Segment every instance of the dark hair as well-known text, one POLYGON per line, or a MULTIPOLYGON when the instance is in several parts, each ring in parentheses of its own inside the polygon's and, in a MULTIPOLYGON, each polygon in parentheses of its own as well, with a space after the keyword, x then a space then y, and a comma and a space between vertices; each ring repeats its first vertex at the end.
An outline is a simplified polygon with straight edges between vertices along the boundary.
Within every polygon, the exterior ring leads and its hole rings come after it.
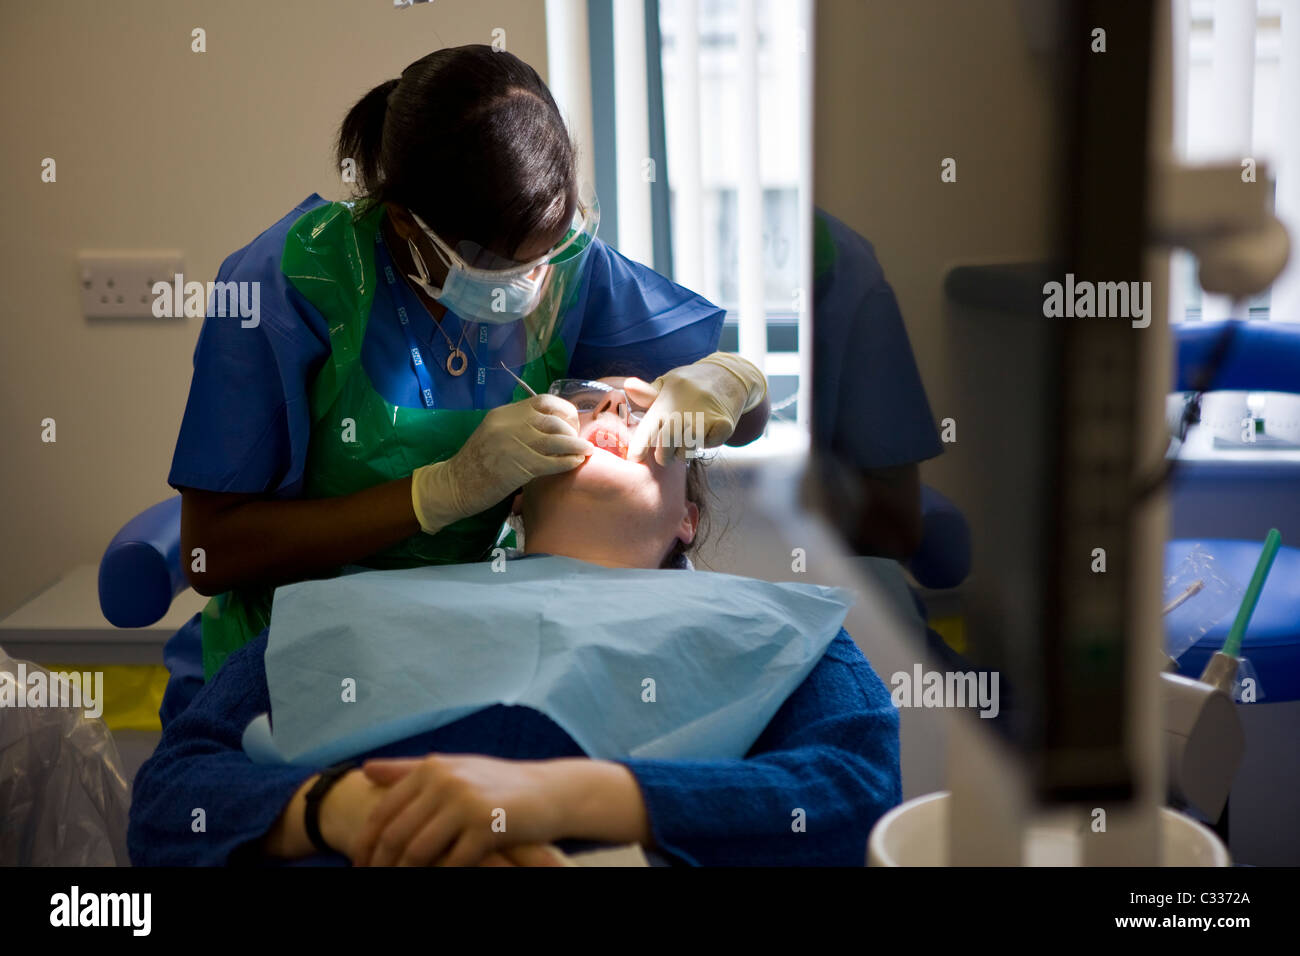
POLYGON ((699 510, 699 520, 695 535, 689 545, 685 543, 679 538, 675 539, 660 568, 677 568, 684 567, 684 558, 695 550, 702 541, 708 529, 709 508, 708 501, 710 491, 707 479, 705 461, 699 457, 689 461, 686 473, 685 499, 695 504, 699 510))
POLYGON ((363 210, 378 202, 390 202, 414 211, 445 241, 471 240, 509 258, 534 236, 561 237, 577 206, 575 149, 554 99, 535 70, 514 55, 482 44, 437 50, 407 66, 397 80, 388 80, 368 92, 348 113, 338 132, 337 161, 354 160, 363 210))

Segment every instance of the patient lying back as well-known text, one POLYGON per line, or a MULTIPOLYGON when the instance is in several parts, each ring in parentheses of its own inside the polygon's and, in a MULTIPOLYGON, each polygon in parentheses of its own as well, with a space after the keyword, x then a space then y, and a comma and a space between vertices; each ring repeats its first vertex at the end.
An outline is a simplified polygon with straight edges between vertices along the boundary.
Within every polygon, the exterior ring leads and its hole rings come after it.
MULTIPOLYGON (((668 861, 700 865, 862 864, 870 825, 899 800, 898 717, 887 691, 847 634, 840 630, 772 714, 744 753, 680 758, 655 754, 594 759, 558 721, 534 707, 497 704, 357 754, 359 765, 328 775, 334 782, 314 810, 315 830, 308 827, 307 797, 327 767, 322 764, 253 763, 241 745, 246 726, 268 711, 274 724, 266 633, 239 651, 166 732, 160 746, 136 777, 129 841, 134 863, 173 865, 302 860, 360 865, 468 865, 549 863, 546 846, 570 842, 639 843, 668 861), (193 830, 193 808, 205 808, 205 832, 193 830)), ((628 461, 618 453, 629 428, 613 391, 610 405, 582 415, 583 438, 595 435, 596 453, 574 471, 530 482, 517 502, 528 555, 559 555, 613 570, 677 567, 697 541, 705 512, 704 466, 700 460, 628 461)), ((704 658, 692 666, 717 668, 719 680, 740 667, 704 658)), ((653 573, 675 576, 696 572, 662 570, 653 573)))

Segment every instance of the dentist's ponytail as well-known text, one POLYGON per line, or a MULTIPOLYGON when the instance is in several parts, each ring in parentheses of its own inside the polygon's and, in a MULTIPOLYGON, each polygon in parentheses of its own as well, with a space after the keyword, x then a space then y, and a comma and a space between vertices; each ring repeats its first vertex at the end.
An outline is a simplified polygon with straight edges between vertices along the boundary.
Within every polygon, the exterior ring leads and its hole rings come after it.
POLYGON ((438 50, 405 67, 399 80, 389 80, 372 89, 349 111, 338 132, 337 157, 340 164, 351 158, 357 166, 356 192, 366 203, 391 203, 416 213, 440 236, 453 245, 466 239, 511 259, 520 248, 543 237, 558 242, 571 223, 578 201, 575 149, 557 105, 537 71, 514 55, 482 44, 438 50))
POLYGON ((393 79, 377 85, 350 109, 339 130, 336 156, 341 176, 345 168, 345 163, 351 163, 355 172, 358 191, 363 193, 380 182, 380 157, 389 95, 399 86, 399 80, 393 79))

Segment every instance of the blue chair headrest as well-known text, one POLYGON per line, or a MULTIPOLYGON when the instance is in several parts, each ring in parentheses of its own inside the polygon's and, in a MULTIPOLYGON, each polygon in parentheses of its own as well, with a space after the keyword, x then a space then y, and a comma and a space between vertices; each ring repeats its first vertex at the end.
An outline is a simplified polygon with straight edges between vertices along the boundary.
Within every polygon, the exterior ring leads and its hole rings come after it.
POLYGON ((1229 321, 1185 323, 1175 326, 1176 348, 1175 390, 1263 391, 1300 393, 1300 324, 1275 322, 1228 320, 1229 321), (1212 370, 1212 380, 1206 380, 1212 370))
POLYGON ((921 485, 921 502, 923 517, 923 536, 921 546, 905 565, 919 584, 927 588, 942 589, 959 586, 969 573, 971 564, 971 535, 969 525, 959 508, 947 497, 927 485, 921 485))
POLYGON ((149 508, 128 522, 109 543, 100 564, 98 586, 101 609, 109 622, 118 627, 145 627, 157 622, 165 615, 175 595, 188 586, 180 560, 180 519, 181 497, 175 496, 149 508))

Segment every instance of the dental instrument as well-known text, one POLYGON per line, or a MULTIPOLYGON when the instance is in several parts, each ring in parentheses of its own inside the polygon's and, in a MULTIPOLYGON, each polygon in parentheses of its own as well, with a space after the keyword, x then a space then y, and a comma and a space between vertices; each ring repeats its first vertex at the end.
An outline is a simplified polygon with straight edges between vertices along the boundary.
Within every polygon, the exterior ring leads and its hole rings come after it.
POLYGON ((532 387, 513 371, 502 361, 500 366, 512 376, 532 397, 536 397, 538 394, 532 387))
POLYGON ((1162 614, 1167 615, 1179 607, 1192 597, 1204 589, 1204 580, 1197 580, 1171 601, 1163 608, 1162 614))

